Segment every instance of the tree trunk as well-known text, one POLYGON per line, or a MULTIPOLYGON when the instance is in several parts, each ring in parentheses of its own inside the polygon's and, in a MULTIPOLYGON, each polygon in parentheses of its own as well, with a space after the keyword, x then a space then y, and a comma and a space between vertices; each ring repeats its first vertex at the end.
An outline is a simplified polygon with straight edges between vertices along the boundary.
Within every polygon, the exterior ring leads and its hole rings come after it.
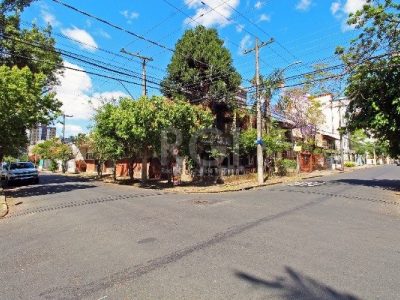
POLYGON ((100 161, 98 161, 96 166, 97 172, 98 177, 101 178, 102 176, 102 162, 100 161))
POLYGON ((3 148, 0 144, 0 163, 3 162, 4 156, 3 148))
POLYGON ((173 168, 171 160, 171 158, 169 158, 168 161, 167 169, 168 169, 167 173, 168 183, 170 184, 172 183, 173 173, 173 168))
POLYGON ((114 160, 113 163, 113 181, 116 182, 116 160, 114 160))
POLYGON ((147 173, 147 168, 148 156, 147 149, 143 151, 142 158, 142 170, 141 177, 142 181, 147 181, 148 178, 147 173))
POLYGON ((129 161, 128 166, 128 170, 129 176, 131 180, 132 182, 134 178, 134 163, 135 159, 133 158, 132 157, 129 161))

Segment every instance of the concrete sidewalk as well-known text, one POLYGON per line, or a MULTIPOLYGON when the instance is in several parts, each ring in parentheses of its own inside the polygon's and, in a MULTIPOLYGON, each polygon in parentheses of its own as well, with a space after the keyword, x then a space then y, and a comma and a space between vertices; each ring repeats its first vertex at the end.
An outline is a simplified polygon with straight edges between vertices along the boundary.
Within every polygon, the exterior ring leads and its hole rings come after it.
MULTIPOLYGON (((316 171, 309 173, 302 173, 290 176, 280 176, 272 177, 262 184, 258 184, 256 181, 256 174, 254 174, 254 178, 250 179, 243 179, 228 181, 223 184, 213 184, 201 186, 191 185, 173 186, 162 189, 179 193, 216 193, 231 192, 255 189, 274 185, 278 184, 294 182, 313 178, 317 178, 343 173, 349 173, 357 170, 378 167, 374 165, 365 165, 359 167, 347 168, 343 171, 339 170, 330 170, 316 171)), ((157 185, 150 186, 144 188, 152 188, 156 189, 157 185)), ((140 188, 141 184, 135 185, 140 188)))

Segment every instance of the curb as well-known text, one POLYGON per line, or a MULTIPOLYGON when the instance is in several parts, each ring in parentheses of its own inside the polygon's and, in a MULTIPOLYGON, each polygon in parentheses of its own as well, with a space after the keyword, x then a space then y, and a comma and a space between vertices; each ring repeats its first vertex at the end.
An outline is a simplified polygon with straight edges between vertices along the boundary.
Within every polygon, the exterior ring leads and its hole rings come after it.
POLYGON ((301 180, 309 179, 316 178, 320 178, 326 176, 330 176, 328 175, 315 175, 313 176, 308 176, 310 177, 304 176, 306 177, 301 177, 301 180))
POLYGON ((223 190, 211 191, 198 191, 190 192, 186 191, 178 192, 176 193, 189 194, 216 194, 233 192, 237 192, 251 190, 264 187, 276 185, 281 184, 284 182, 282 181, 277 181, 279 182, 267 183, 259 185, 255 185, 241 188, 235 188, 223 190))
POLYGON ((2 189, 0 189, 0 218, 2 218, 7 215, 8 211, 8 207, 7 203, 6 198, 2 189))

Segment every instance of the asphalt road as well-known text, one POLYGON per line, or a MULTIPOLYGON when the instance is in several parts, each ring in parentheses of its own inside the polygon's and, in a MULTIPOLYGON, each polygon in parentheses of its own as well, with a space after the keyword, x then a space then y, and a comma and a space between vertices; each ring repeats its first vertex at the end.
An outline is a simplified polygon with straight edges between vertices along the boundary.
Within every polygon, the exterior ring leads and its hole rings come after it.
POLYGON ((13 188, 7 191, 11 204, 9 217, 0 221, 0 299, 266 299, 400 299, 400 194, 400 167, 386 166, 311 180, 320 182, 306 186, 279 185, 263 189, 242 192, 208 195, 169 194, 162 191, 145 190, 81 180, 74 177, 43 175, 40 185, 13 188))

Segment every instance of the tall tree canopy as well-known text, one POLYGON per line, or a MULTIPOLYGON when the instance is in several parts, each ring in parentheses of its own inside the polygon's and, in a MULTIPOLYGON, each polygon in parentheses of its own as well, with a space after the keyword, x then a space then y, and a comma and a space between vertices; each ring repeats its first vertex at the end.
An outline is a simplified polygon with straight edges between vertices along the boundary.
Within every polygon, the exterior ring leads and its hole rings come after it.
POLYGON ((21 69, 17 67, 10 68, 6 66, 0 66, 0 90, 1 94, 0 105, 0 127, 3 131, 0 135, 0 162, 4 155, 14 155, 27 144, 26 130, 39 123, 47 124, 55 117, 62 104, 54 98, 54 94, 50 93, 42 93, 46 85, 47 78, 44 74, 40 73, 33 74, 28 67, 21 69))
POLYGON ((228 103, 234 96, 241 81, 241 77, 233 66, 231 55, 228 49, 224 47, 224 41, 220 39, 215 29, 208 29, 203 26, 196 26, 198 27, 186 31, 181 39, 177 42, 174 54, 170 63, 167 69, 167 75, 162 83, 162 91, 165 96, 173 98, 182 98, 187 99, 192 102, 212 104, 221 102, 228 103))
POLYGON ((47 87, 49 88, 57 84, 57 75, 61 74, 62 68, 62 59, 60 53, 55 50, 55 41, 51 34, 51 26, 42 31, 34 23, 30 29, 21 28, 19 15, 15 14, 11 15, 0 14, 0 64, 10 66, 8 67, 18 66, 19 68, 28 67, 32 73, 42 73, 46 75, 47 81, 47 87))
POLYGON ((2 2, 0 4, 0 13, 4 13, 10 11, 21 10, 30 5, 34 0, 2 0, 2 2))
POLYGON ((367 130, 377 138, 389 141, 390 153, 394 156, 400 155, 400 75, 400 4, 390 0, 375 1, 369 0, 362 10, 349 17, 348 24, 353 26, 360 31, 358 38, 351 41, 350 46, 346 49, 338 46, 337 53, 341 54, 349 72, 348 83, 346 94, 351 101, 348 110, 348 125, 351 130, 362 128, 367 130))
POLYGON ((26 131, 38 124, 47 124, 56 118, 61 109, 61 104, 50 90, 57 84, 57 77, 61 72, 62 60, 61 56, 55 49, 55 41, 51 36, 51 28, 41 31, 35 24, 29 29, 22 29, 20 23, 19 12, 32 1, 13 1, 9 0, 1 2, 0 8, 0 124, 3 133, 0 137, 0 162, 4 155, 16 155, 18 151, 26 145, 27 141, 26 131))

